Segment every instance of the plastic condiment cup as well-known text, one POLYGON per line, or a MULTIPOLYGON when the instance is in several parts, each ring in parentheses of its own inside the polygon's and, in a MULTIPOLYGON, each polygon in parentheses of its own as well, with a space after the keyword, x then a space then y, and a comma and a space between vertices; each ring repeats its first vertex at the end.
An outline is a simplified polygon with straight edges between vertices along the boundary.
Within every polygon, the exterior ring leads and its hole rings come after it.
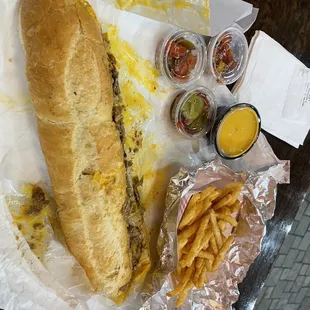
POLYGON ((248 44, 246 38, 243 33, 239 26, 235 25, 227 28, 216 36, 211 38, 207 50, 207 57, 206 64, 208 73, 212 75, 216 81, 222 84, 228 85, 233 83, 239 79, 243 73, 246 68, 248 57, 248 44), (233 57, 236 64, 231 68, 222 72, 217 71, 216 58, 217 53, 221 53, 221 42, 223 45, 223 42, 227 42, 232 52, 233 57))
POLYGON ((206 50, 206 45, 204 39, 202 35, 197 34, 187 31, 178 29, 171 32, 162 40, 158 46, 156 51, 155 60, 156 66, 160 72, 160 74, 165 78, 167 85, 181 88, 187 88, 191 86, 197 82, 204 73, 206 50), (197 58, 196 63, 194 67, 190 72, 190 74, 181 78, 177 78, 169 66, 169 51, 171 47, 172 43, 178 42, 178 41, 183 39, 190 42, 191 44, 195 46, 195 50, 193 52, 197 58))
MULTIPOLYGON (((222 106, 217 109, 217 114, 215 122, 210 135, 211 142, 213 142, 215 146, 216 151, 222 158, 227 159, 235 159, 239 158, 243 156, 248 152, 249 152, 257 140, 261 129, 261 119, 258 111, 253 105, 245 103, 239 103, 232 106, 222 106), (257 129, 256 134, 253 138, 251 142, 241 153, 234 156, 229 155, 225 153, 219 144, 219 135, 221 128, 222 123, 225 121, 226 117, 236 110, 245 109, 245 108, 250 109, 256 117, 257 125, 257 129)), ((231 137, 233 140, 233 135, 238 133, 235 132, 235 128, 231 127, 230 130, 231 137)), ((246 132, 246 128, 242 128, 242 132, 246 132)))
POLYGON ((197 139, 202 137, 206 135, 211 129, 214 123, 216 115, 216 103, 213 95, 211 91, 204 87, 197 87, 188 91, 184 91, 178 94, 174 100, 171 107, 171 120, 178 133, 182 136, 188 139, 197 139), (184 125, 182 121, 183 116, 182 115, 183 111, 182 110, 187 101, 198 95, 202 95, 203 100, 206 101, 209 105, 207 117, 206 122, 203 123, 203 127, 199 132, 195 133, 189 133, 184 125))

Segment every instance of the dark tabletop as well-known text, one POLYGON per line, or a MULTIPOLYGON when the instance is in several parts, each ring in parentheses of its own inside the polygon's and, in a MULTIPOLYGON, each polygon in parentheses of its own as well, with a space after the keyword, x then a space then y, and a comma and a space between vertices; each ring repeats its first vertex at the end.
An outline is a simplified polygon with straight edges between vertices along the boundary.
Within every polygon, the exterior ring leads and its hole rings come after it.
MULTIPOLYGON (((265 133, 269 142, 279 159, 287 159, 291 161, 291 181, 290 185, 278 185, 277 203, 274 217, 267 224, 267 232, 262 245, 262 252, 251 266, 245 279, 240 285, 240 297, 238 301, 235 305, 235 309, 253 309, 255 300, 258 296, 265 281, 275 260, 281 245, 286 235, 289 231, 295 216, 307 191, 310 186, 310 135, 309 133, 303 146, 297 149, 267 133, 265 133)), ((262 30, 272 37, 298 58, 308 67, 310 67, 310 0, 247 0, 260 10, 256 22, 246 34, 249 42, 256 30, 262 30)))

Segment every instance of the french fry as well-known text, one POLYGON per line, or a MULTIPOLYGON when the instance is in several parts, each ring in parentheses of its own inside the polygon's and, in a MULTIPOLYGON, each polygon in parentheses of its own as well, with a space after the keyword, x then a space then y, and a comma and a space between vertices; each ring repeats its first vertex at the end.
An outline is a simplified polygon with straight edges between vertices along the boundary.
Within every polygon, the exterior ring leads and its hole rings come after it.
POLYGON ((180 264, 184 266, 191 266, 196 255, 199 253, 200 249, 201 242, 203 239, 204 233, 210 219, 209 215, 206 215, 201 221, 192 247, 190 250, 190 251, 185 260, 180 261, 180 264))
POLYGON ((221 192, 221 190, 218 190, 214 191, 214 192, 210 194, 208 198, 209 198, 209 200, 213 202, 215 200, 220 196, 221 192))
POLYGON ((206 272, 208 271, 207 260, 206 260, 204 264, 203 268, 198 281, 198 285, 197 288, 202 288, 206 278, 206 272))
POLYGON ((203 209, 204 201, 198 201, 194 209, 195 209, 195 213, 191 218, 191 219, 187 225, 191 225, 198 221, 198 223, 200 219, 201 221, 202 216, 199 216, 203 213, 203 209))
POLYGON ((202 210, 201 210, 202 212, 200 213, 204 213, 212 206, 212 202, 208 199, 210 198, 206 198, 203 203, 202 210))
POLYGON ((218 225, 221 231, 224 231, 226 228, 226 222, 224 220, 220 220, 218 223, 218 225))
POLYGON ((202 207, 199 211, 199 212, 195 218, 192 219, 195 221, 190 223, 195 223, 200 221, 202 217, 203 218, 207 213, 208 209, 212 206, 212 202, 208 200, 210 199, 208 198, 206 198, 202 203, 202 207))
POLYGON ((182 250, 188 242, 190 237, 196 232, 199 226, 200 222, 199 221, 189 226, 185 229, 180 232, 178 236, 178 256, 180 257, 182 250))
POLYGON ((213 233, 215 237, 216 243, 219 249, 220 248, 221 248, 223 243, 222 240, 221 233, 217 223, 217 220, 216 215, 213 209, 212 211, 211 209, 210 214, 210 220, 213 233))
POLYGON ((231 213, 233 213, 238 212, 240 208, 240 202, 238 199, 231 207, 230 205, 231 213))
POLYGON ((203 269, 204 265, 204 263, 205 263, 203 258, 197 258, 196 260, 195 267, 195 271, 193 279, 192 279, 196 287, 198 287, 198 283, 200 276, 201 273, 203 269))
POLYGON ((235 190, 241 190, 241 189, 244 184, 240 182, 235 182, 227 185, 225 187, 221 192, 217 199, 216 198, 215 202, 221 201, 220 200, 228 194, 234 191, 235 190))
POLYGON ((194 284, 190 279, 185 286, 182 292, 181 292, 179 297, 176 303, 176 307, 177 307, 181 306, 184 302, 187 296, 188 292, 194 285, 194 284))
POLYGON ((217 270, 220 264, 223 260, 232 243, 234 239, 234 237, 233 236, 229 236, 226 240, 223 245, 219 251, 218 255, 216 256, 212 266, 212 270, 213 272, 217 270))
POLYGON ((193 216, 189 224, 193 224, 194 222, 198 221, 208 213, 208 209, 212 206, 212 200, 216 198, 219 194, 217 191, 213 191, 212 193, 203 200, 201 200, 197 203, 199 203, 199 206, 196 207, 196 216, 193 216), (200 204, 201 203, 203 204, 200 204))
POLYGON ((229 193, 228 195, 224 197, 220 200, 213 206, 213 210, 217 211, 218 210, 225 206, 226 205, 231 201, 232 197, 231 193, 230 195, 229 193))
MULTIPOLYGON (((198 212, 196 217, 190 222, 193 223, 195 222, 193 221, 197 221, 199 220, 203 217, 208 213, 208 209, 212 206, 212 200, 214 200, 219 194, 219 192, 217 191, 213 191, 210 195, 203 200, 203 204, 201 209, 200 210, 199 214, 198 212)), ((198 211, 198 209, 196 210, 198 211)))
POLYGON ((197 230, 199 226, 200 223, 198 222, 196 222, 191 225, 187 227, 183 230, 180 231, 178 235, 178 241, 183 239, 187 239, 191 237, 197 230))
POLYGON ((202 201, 207 197, 216 189, 215 186, 211 185, 212 186, 209 186, 204 190, 200 193, 200 201, 202 201))
POLYGON ((221 213, 226 215, 230 215, 231 214, 231 210, 227 207, 225 206, 218 210, 218 213, 221 213))
POLYGON ((214 255, 209 252, 206 250, 201 250, 198 254, 197 256, 200 258, 206 258, 204 259, 214 260, 214 255))
POLYGON ((191 248, 192 248, 192 243, 189 243, 181 250, 182 254, 188 254, 189 253, 191 248))
POLYGON ((189 224, 192 219, 195 215, 197 206, 197 202, 198 202, 200 198, 200 194, 197 193, 192 196, 184 212, 183 216, 179 225, 179 229, 181 230, 182 229, 187 225, 189 224))
POLYGON ((230 202, 226 205, 231 206, 236 202, 236 201, 240 193, 241 189, 237 190, 234 191, 230 194, 232 198, 230 202))
POLYGON ((177 268, 175 272, 176 275, 178 280, 181 278, 182 274, 182 268, 180 264, 179 265, 178 263, 177 268))
POLYGON ((223 259, 229 249, 231 245, 234 240, 234 237, 230 235, 225 241, 219 252, 219 254, 222 258, 223 259))
POLYGON ((204 260, 205 259, 199 258, 198 258, 195 265, 196 269, 196 270, 201 268, 203 266, 204 260))
POLYGON ((212 272, 212 265, 214 260, 210 261, 212 260, 206 260, 205 264, 206 268, 206 272, 212 272))
POLYGON ((208 229, 201 242, 200 246, 200 250, 201 250, 206 247, 207 248, 211 237, 213 236, 212 230, 210 229, 208 229))
POLYGON ((191 277, 194 270, 194 265, 192 265, 188 268, 187 268, 183 278, 181 278, 181 280, 178 284, 175 289, 167 293, 167 297, 168 295, 170 297, 175 296, 181 293, 189 280, 191 277))
POLYGON ((182 252, 182 250, 185 246, 187 242, 187 239, 182 239, 184 240, 178 240, 178 254, 179 260, 180 260, 182 252))
POLYGON ((236 227, 238 223, 237 222, 233 217, 229 215, 226 215, 218 213, 217 212, 216 217, 229 223, 234 227, 236 227))
POLYGON ((217 255, 213 263, 212 267, 211 271, 212 269, 212 273, 213 272, 217 270, 219 266, 222 261, 222 259, 220 255, 217 255))
POLYGON ((212 232, 212 235, 210 239, 210 248, 211 248, 214 255, 218 254, 218 249, 215 239, 215 237, 212 232))

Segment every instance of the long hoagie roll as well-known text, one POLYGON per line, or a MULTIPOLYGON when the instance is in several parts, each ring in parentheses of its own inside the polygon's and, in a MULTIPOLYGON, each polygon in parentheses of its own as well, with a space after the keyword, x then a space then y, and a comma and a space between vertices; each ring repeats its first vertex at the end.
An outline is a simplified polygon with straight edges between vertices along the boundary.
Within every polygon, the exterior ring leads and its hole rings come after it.
POLYGON ((35 109, 40 140, 50 176, 53 192, 59 208, 59 215, 66 242, 69 249, 84 269, 92 285, 96 291, 114 295, 130 281, 133 272, 131 254, 129 248, 129 236, 126 221, 121 211, 127 199, 126 188, 126 173, 124 164, 123 151, 118 131, 112 119, 113 95, 107 57, 100 28, 82 1, 64 0, 23 0, 20 9, 20 21, 22 40, 26 54, 26 72, 30 92, 35 109))

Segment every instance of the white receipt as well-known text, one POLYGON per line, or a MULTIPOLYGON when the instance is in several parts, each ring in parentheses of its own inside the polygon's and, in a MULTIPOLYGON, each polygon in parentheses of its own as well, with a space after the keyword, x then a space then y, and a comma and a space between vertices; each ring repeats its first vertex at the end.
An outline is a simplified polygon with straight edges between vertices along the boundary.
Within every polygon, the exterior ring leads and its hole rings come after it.
POLYGON ((310 124, 310 70, 304 66, 297 65, 295 69, 293 75, 292 75, 287 97, 284 105, 282 113, 282 117, 286 119, 293 120, 303 121, 310 124))

